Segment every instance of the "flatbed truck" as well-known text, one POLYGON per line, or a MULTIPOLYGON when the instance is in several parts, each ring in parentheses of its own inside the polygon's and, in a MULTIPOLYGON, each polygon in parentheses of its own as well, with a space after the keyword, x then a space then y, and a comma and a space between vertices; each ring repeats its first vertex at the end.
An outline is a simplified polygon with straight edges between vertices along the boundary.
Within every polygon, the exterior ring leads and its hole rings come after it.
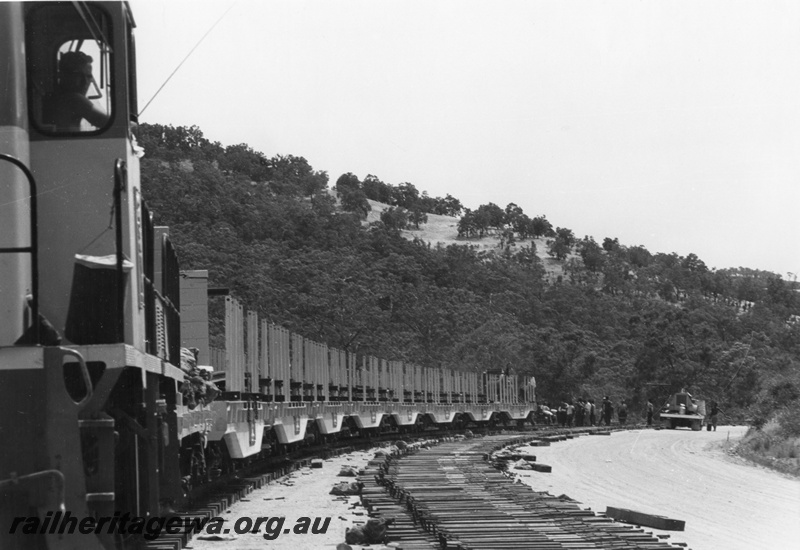
POLYGON ((663 427, 669 429, 674 429, 678 427, 688 427, 695 431, 701 431, 706 412, 705 400, 694 399, 688 392, 682 391, 681 392, 672 394, 660 411, 660 419, 663 427))

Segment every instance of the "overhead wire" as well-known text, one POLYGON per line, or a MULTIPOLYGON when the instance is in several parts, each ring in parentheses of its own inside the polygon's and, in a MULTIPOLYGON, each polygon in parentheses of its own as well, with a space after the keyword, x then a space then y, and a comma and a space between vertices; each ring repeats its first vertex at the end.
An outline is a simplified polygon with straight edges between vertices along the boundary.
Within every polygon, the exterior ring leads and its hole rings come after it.
POLYGON ((161 85, 137 115, 137 117, 142 115, 147 108, 157 96, 176 73, 206 38, 213 30, 233 8, 236 4, 236 0, 235 0, 230 6, 217 20, 199 40, 167 78, 161 85))

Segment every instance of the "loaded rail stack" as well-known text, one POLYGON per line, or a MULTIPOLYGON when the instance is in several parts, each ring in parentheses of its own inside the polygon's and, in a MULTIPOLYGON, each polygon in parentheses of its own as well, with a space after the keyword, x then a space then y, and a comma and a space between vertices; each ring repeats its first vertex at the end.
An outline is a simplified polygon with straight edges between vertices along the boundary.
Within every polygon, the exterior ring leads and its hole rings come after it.
POLYGON ((511 478, 491 465, 487 458, 505 444, 529 442, 533 437, 515 438, 502 435, 476 439, 445 442, 435 447, 402 457, 378 457, 362 479, 366 483, 361 497, 371 515, 395 520, 389 531, 389 542, 398 542, 403 549, 439 548, 465 550, 523 549, 532 550, 566 549, 675 550, 676 547, 641 529, 615 522, 609 518, 581 508, 572 499, 535 491, 511 478))

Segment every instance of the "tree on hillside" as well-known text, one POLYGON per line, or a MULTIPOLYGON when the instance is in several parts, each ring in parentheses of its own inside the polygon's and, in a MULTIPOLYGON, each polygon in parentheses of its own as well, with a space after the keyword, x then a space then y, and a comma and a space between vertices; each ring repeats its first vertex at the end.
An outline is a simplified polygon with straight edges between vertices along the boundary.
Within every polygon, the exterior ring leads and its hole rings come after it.
POLYGON ((521 216, 517 217, 512 225, 512 229, 519 235, 520 239, 527 239, 535 237, 535 233, 533 224, 533 220, 523 213, 521 216))
POLYGON ((393 195, 393 190, 392 186, 383 182, 376 176, 368 174, 361 185, 364 192, 369 199, 385 204, 392 205, 394 200, 393 195))
POLYGON ((490 202, 490 203, 484 205, 480 205, 476 211, 476 215, 478 219, 478 224, 487 228, 485 229, 493 228, 498 230, 502 229, 505 223, 505 211, 495 204, 490 202))
POLYGON ((371 210, 371 207, 363 191, 359 188, 354 188, 345 186, 338 191, 342 207, 346 211, 353 212, 358 214, 365 219, 371 210))
POLYGON ((536 237, 549 237, 554 236, 554 233, 552 225, 546 218, 545 216, 540 216, 533 218, 533 235, 536 237))
POLYGON ((408 216, 408 222, 412 225, 417 229, 419 229, 421 224, 427 223, 428 219, 427 214, 423 211, 419 209, 412 209, 408 216))
POLYGON ((497 246, 501 249, 503 253, 508 257, 511 253, 511 249, 516 246, 516 240, 514 232, 512 229, 504 229, 501 233, 499 242, 497 246))
POLYGON ((683 259, 681 263, 681 267, 690 271, 697 272, 704 272, 708 270, 704 262, 694 253, 690 253, 683 259))
POLYGON ((415 346, 407 351, 407 359, 423 366, 438 367, 451 356, 451 349, 477 326, 483 323, 487 316, 486 311, 482 308, 478 297, 463 289, 443 288, 428 284, 412 285, 406 284, 401 287, 394 300, 395 304, 391 319, 398 327, 402 327, 408 336, 414 336, 415 346))
POLYGON ((653 258, 649 251, 643 246, 639 245, 627 248, 628 261, 635 267, 640 268, 649 266, 652 262, 653 258))
POLYGON ((572 247, 575 242, 575 238, 571 229, 558 227, 555 232, 555 238, 551 241, 548 242, 548 254, 553 257, 559 260, 564 260, 571 251, 572 247))
POLYGON ((510 226, 513 231, 518 235, 520 239, 527 239, 535 236, 535 230, 533 222, 523 211, 522 208, 514 203, 509 203, 505 209, 505 213, 504 222, 506 226, 510 226))
POLYGON ((459 220, 457 226, 457 231, 458 237, 465 238, 471 238, 477 236, 477 228, 475 224, 475 218, 474 214, 469 208, 465 212, 459 220))
POLYGON ((458 223, 458 236, 463 237, 475 238, 473 237, 483 238, 488 232, 490 228, 499 226, 493 225, 498 219, 502 220, 502 211, 497 205, 483 205, 474 211, 467 209, 461 218, 458 223), (494 206, 494 210, 490 207, 494 206))
POLYGON ((268 161, 268 173, 270 190, 278 194, 312 197, 327 187, 328 179, 327 173, 323 171, 315 171, 305 158, 291 155, 277 155, 268 161))
POLYGON ((732 295, 732 282, 726 272, 719 271, 705 273, 701 281, 701 291, 703 295, 712 297, 715 300, 724 295, 732 295))
POLYGON ((242 143, 243 144, 233 145, 226 147, 224 153, 219 160, 219 168, 224 171, 232 171, 247 175, 252 181, 261 182, 268 180, 270 176, 269 160, 261 153, 255 151, 246 144, 242 143))
POLYGON ((562 239, 567 245, 571 247, 575 244, 577 240, 572 230, 571 229, 558 227, 556 230, 556 237, 562 239))
POLYGON ((598 245, 592 237, 585 236, 583 240, 577 244, 577 249, 583 261, 584 266, 590 271, 594 273, 600 272, 605 262, 605 255, 602 248, 598 245))
POLYGON ((502 314, 484 316, 481 324, 460 339, 455 348, 453 356, 454 364, 458 368, 476 372, 486 371, 487 366, 504 367, 511 365, 516 369, 533 364, 532 358, 526 354, 526 334, 515 316, 502 314))
POLYGON ((564 239, 557 237, 549 241, 548 242, 547 251, 550 256, 555 258, 559 260, 564 260, 571 251, 571 248, 564 239))
POLYGON ((394 201, 393 204, 400 206, 408 210, 414 209, 420 199, 420 195, 419 192, 413 184, 406 182, 398 184, 394 189, 393 194, 394 201))
POLYGON ((334 186, 334 188, 338 193, 346 189, 355 190, 360 190, 362 185, 360 181, 357 176, 350 172, 340 175, 334 186))
POLYGON ((783 315, 794 314, 797 310, 797 304, 798 302, 797 293, 792 290, 790 284, 778 276, 767 279, 767 283, 765 291, 765 297, 767 302, 774 310, 779 311, 783 315))
POLYGON ((529 339, 533 364, 537 365, 537 392, 559 400, 569 400, 580 394, 582 385, 595 374, 599 366, 598 355, 603 354, 602 345, 598 340, 597 335, 569 321, 561 330, 550 326, 538 328, 528 327, 531 334, 529 339))
POLYGON ((620 247, 618 238, 611 239, 609 236, 603 239, 602 248, 608 252, 616 251, 620 247))
POLYGON ((513 225, 516 219, 524 215, 523 209, 514 203, 509 203, 506 207, 504 213, 504 223, 507 225, 513 225))
POLYGON ((318 194, 313 197, 310 202, 313 210, 320 216, 327 217, 331 216, 335 212, 336 200, 331 194, 324 193, 322 194, 318 194))
POLYGON ((657 253, 654 258, 655 262, 665 269, 673 269, 679 266, 681 262, 681 258, 674 252, 669 254, 663 253, 657 253))
POLYGON ((483 238, 492 226, 492 217, 489 211, 485 207, 480 207, 473 212, 474 221, 474 225, 477 230, 479 238, 483 238))
POLYGON ((399 207, 390 207, 382 212, 380 216, 380 220, 386 227, 397 230, 407 229, 406 228, 409 222, 409 213, 405 208, 399 207))
POLYGON ((437 197, 435 200, 435 204, 433 213, 439 215, 453 216, 454 217, 460 215, 464 208, 460 201, 449 194, 447 194, 445 198, 441 198, 437 197))
POLYGON ((420 212, 427 213, 433 213, 437 204, 437 199, 430 197, 427 191, 423 191, 421 196, 420 196, 415 204, 413 209, 419 210, 420 212))
POLYGON ((513 257, 514 261, 521 266, 528 269, 536 268, 541 269, 541 261, 536 252, 536 243, 532 241, 526 246, 523 244, 513 257))
POLYGON ((328 182, 328 176, 326 171, 315 171, 302 179, 299 186, 304 196, 313 199, 323 192, 327 188, 328 182))
POLYGON ((136 136, 140 146, 144 148, 147 158, 157 158, 169 161, 182 160, 186 159, 191 160, 202 159, 212 162, 221 158, 223 154, 223 149, 219 142, 211 142, 205 138, 202 131, 197 126, 185 127, 174 127, 170 125, 151 124, 141 123, 137 129, 136 136))
POLYGON ((735 285, 735 295, 737 299, 752 302, 757 302, 763 297, 763 290, 757 279, 751 276, 745 276, 737 279, 735 285))
POLYGON ((601 267, 603 275, 603 290, 612 296, 627 292, 629 285, 629 265, 619 254, 611 254, 606 257, 601 267))

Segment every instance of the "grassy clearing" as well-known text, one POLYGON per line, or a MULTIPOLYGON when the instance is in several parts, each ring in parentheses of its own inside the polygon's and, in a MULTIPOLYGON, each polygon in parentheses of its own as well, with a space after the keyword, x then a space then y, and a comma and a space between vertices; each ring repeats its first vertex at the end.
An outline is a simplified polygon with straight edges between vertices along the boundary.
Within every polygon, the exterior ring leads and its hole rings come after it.
MULTIPOLYGON (((409 240, 417 238, 434 246, 438 244, 445 246, 453 244, 474 246, 480 251, 498 250, 500 239, 499 235, 490 234, 481 239, 458 238, 457 226, 459 218, 432 214, 428 214, 428 221, 417 229, 402 230, 401 234, 409 240)), ((548 282, 555 283, 558 277, 564 275, 563 262, 550 257, 547 253, 547 238, 537 238, 524 241, 516 246, 529 245, 532 241, 536 247, 536 254, 541 260, 546 273, 548 282)), ((389 205, 368 199, 371 209, 364 223, 368 224, 373 222, 380 221, 380 215, 389 205)))
POLYGON ((764 425, 761 431, 751 428, 736 448, 736 454, 741 457, 774 470, 800 478, 800 437, 785 434, 777 421, 773 420, 764 425))

